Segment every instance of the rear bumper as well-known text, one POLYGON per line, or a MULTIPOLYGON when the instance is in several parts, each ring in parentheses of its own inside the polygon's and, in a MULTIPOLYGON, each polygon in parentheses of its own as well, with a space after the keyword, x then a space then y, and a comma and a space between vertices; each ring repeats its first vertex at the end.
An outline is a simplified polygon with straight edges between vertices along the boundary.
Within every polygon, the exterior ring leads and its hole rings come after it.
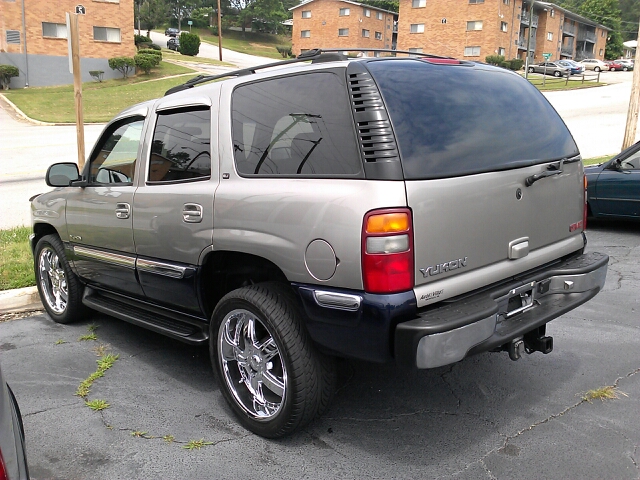
POLYGON ((604 285, 607 271, 608 255, 594 252, 578 256, 510 283, 421 312, 419 318, 399 323, 395 330, 394 349, 396 361, 402 366, 416 368, 433 368, 457 362, 470 355, 491 350, 507 343, 581 305, 596 295, 604 285), (533 297, 529 307, 514 308, 514 296, 517 302, 527 302, 518 299, 533 297))

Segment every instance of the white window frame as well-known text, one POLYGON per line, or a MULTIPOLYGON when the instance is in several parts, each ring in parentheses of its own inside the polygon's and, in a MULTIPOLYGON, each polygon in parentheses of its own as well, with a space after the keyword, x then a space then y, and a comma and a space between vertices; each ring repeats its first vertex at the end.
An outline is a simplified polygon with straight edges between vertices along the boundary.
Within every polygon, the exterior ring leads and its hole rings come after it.
POLYGON ((345 37, 349 35, 349 28, 339 28, 338 31, 338 36, 341 37, 345 37))
POLYGON ((377 40, 382 40, 382 32, 380 32, 376 31, 374 35, 374 38, 377 40))
POLYGON ((67 39, 68 37, 67 27, 66 24, 63 24, 51 22, 42 22, 42 33, 44 38, 56 38, 67 39), (55 27, 55 35, 45 34, 45 25, 50 26, 48 28, 55 27))
POLYGON ((339 16, 349 16, 350 14, 350 8, 340 8, 339 11, 339 16))
POLYGON ((506 22, 501 21, 501 31, 504 32, 508 32, 508 23, 506 22))
POLYGON ((498 50, 498 55, 500 55, 504 56, 506 52, 505 48, 501 47, 499 47, 498 50))
POLYGON ((121 43, 121 32, 120 28, 109 27, 93 26, 93 40, 95 41, 111 43, 121 43), (105 39, 96 38, 96 33, 98 29, 104 31, 105 39), (116 32, 117 34, 117 41, 116 38, 116 32))
POLYGON ((311 12, 310 10, 306 10, 301 12, 301 18, 305 19, 306 18, 311 18, 311 12))
POLYGON ((366 17, 371 17, 371 10, 367 8, 363 8, 363 15, 366 17))
POLYGON ((311 35, 309 34, 311 33, 310 30, 301 30, 301 38, 310 38, 311 35))
POLYGON ((479 46, 466 46, 464 50, 464 56, 480 56, 481 47, 479 46))
POLYGON ((383 20, 383 16, 382 12, 378 12, 380 11, 376 12, 376 19, 379 20, 383 20))
POLYGON ((362 29, 362 37, 365 38, 370 38, 370 30, 366 29, 362 29))
POLYGON ((481 31, 483 28, 483 21, 481 20, 477 20, 475 21, 467 21, 466 31, 481 31))
POLYGON ((425 33, 424 32, 424 30, 425 24, 421 23, 423 24, 410 24, 410 33, 415 34, 425 33))
POLYGON ((412 8, 425 8, 426 6, 426 0, 412 0, 412 8))
POLYGON ((549 41, 553 41, 553 32, 547 32, 547 40, 549 41))

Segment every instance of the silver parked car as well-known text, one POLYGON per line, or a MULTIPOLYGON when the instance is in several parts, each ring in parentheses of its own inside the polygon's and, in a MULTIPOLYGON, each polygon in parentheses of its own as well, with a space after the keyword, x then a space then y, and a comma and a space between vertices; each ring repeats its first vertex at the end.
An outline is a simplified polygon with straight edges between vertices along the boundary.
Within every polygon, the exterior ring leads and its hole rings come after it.
POLYGON ((570 68, 562 65, 556 62, 542 62, 542 63, 531 65, 528 68, 529 73, 539 73, 548 75, 552 75, 558 77, 567 76, 571 74, 570 68))
POLYGON ((0 479, 5 480, 24 480, 29 478, 26 455, 24 431, 19 408, 17 402, 13 393, 3 378, 1 368, 0 370, 0 479))
POLYGON ((421 54, 417 57, 348 58, 336 50, 310 50, 295 59, 214 76, 199 76, 167 92, 166 96, 125 109, 106 126, 81 173, 73 162, 51 165, 45 179, 55 190, 32 199, 32 244, 38 288, 48 315, 62 324, 82 317, 85 306, 189 343, 207 344, 223 395, 243 426, 260 435, 277 438, 297 430, 328 409, 336 386, 336 356, 381 363, 394 361, 408 369, 441 367, 484 352, 505 351, 513 361, 532 352, 550 353, 554 345, 545 325, 593 297, 604 285, 609 257, 599 253, 584 253, 585 183, 580 153, 564 122, 538 90, 514 72, 483 64, 421 54), (504 109, 517 101, 519 109, 504 109))
POLYGON ((584 64, 586 70, 592 70, 596 72, 606 71, 609 70, 609 66, 603 61, 598 59, 584 59, 578 63, 584 64))

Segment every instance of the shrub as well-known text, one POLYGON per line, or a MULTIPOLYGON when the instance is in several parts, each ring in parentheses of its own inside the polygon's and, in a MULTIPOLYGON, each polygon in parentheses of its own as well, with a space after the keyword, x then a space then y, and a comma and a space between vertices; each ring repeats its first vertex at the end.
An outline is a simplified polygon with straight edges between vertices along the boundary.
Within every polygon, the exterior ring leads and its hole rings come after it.
POLYGON ((99 82, 102 82, 104 74, 104 71, 98 70, 91 70, 93 71, 89 71, 90 76, 95 80, 99 82))
POLYGON ((283 46, 276 46, 277 51, 280 53, 283 58, 287 58, 292 56, 292 49, 291 47, 283 46))
POLYGON ((0 86, 2 90, 8 89, 10 81, 12 77, 19 77, 19 70, 16 66, 0 64, 0 86))
POLYGON ((158 45, 154 43, 151 43, 149 46, 149 48, 157 51, 161 51, 161 47, 158 45))
POLYGON ((135 70, 136 65, 134 59, 130 57, 115 57, 108 60, 109 67, 113 70, 119 71, 123 76, 123 78, 127 78, 129 74, 135 70))
POLYGON ((135 54, 134 60, 137 67, 144 71, 145 74, 149 74, 151 69, 156 66, 160 64, 161 58, 157 55, 147 54, 143 53, 135 54))
POLYGON ((184 55, 194 56, 199 53, 200 37, 196 34, 184 32, 180 36, 180 43, 179 52, 184 55))
POLYGON ((218 36, 218 26, 216 25, 212 26, 210 28, 212 35, 217 36, 218 36))
POLYGON ((501 66, 504 61, 505 61, 505 57, 501 55, 490 55, 485 58, 486 63, 494 65, 501 66))
POLYGON ((138 52, 138 54, 146 54, 155 55, 160 57, 161 60, 162 58, 162 53, 161 51, 149 48, 147 49, 140 49, 138 52))
POLYGON ((516 58, 509 60, 510 66, 508 67, 512 70, 516 71, 520 70, 523 66, 524 62, 524 60, 516 58))
POLYGON ((142 43, 151 43, 151 39, 148 37, 144 35, 135 34, 134 37, 134 42, 136 46, 142 43))

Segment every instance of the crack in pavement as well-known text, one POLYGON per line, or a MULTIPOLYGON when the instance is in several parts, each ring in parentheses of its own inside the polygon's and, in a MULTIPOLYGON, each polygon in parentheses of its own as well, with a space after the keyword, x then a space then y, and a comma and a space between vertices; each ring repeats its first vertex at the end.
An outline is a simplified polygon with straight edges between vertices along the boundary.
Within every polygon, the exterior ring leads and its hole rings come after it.
POLYGON ((26 413, 22 414, 23 418, 40 414, 68 407, 78 406, 77 402, 72 403, 49 408, 33 412, 26 413))
POLYGON ((498 480, 496 476, 494 476, 490 469, 487 466, 483 458, 480 461, 480 464, 487 474, 491 480, 498 480))
POLYGON ((441 374, 440 377, 447 387, 449 388, 450 392, 456 401, 457 403, 457 408, 460 408, 461 404, 461 400, 456 394, 454 391, 453 387, 445 377, 447 375, 451 373, 456 364, 451 364, 449 369, 441 374))

